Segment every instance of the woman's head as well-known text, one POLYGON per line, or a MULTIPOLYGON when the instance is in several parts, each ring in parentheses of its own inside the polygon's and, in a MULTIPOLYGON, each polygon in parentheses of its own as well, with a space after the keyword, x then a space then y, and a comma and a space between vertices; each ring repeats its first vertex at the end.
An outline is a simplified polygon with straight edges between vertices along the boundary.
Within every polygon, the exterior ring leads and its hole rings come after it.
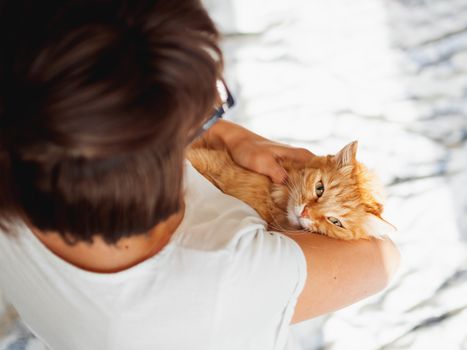
POLYGON ((41 230, 57 231, 69 241, 91 241, 93 235, 100 234, 105 241, 112 244, 120 238, 143 233, 179 210, 181 194, 184 149, 189 136, 209 115, 217 98, 216 83, 222 68, 222 56, 217 45, 218 33, 198 0, 57 1, 11 0, 0 2, 0 142, 2 178, 0 182, 0 216, 3 221, 20 216, 41 230))

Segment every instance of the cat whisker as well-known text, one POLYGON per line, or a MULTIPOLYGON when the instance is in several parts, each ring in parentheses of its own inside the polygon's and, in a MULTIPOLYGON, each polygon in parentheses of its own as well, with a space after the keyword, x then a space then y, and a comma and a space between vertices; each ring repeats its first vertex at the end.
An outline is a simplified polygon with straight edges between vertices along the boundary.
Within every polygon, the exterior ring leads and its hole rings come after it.
MULTIPOLYGON (((271 222, 269 225, 273 228, 279 229, 277 230, 279 231, 287 231, 287 229, 280 224, 277 220, 275 216, 270 209, 271 216, 274 222, 271 226, 271 222)), ((282 210, 281 208, 280 210, 282 210)))
POLYGON ((296 185, 288 184, 286 182, 286 186, 289 191, 289 199, 290 197, 293 201, 297 201, 296 200, 298 196, 298 191, 295 186, 296 185))
MULTIPOLYGON (((305 229, 297 230, 292 230, 288 228, 283 227, 277 220, 274 215, 271 215, 271 216, 274 221, 274 222, 272 225, 270 222, 269 227, 273 229, 281 232, 294 233, 299 233, 310 232, 305 229)), ((279 210, 283 211, 284 214, 288 214, 287 213, 285 210, 278 208, 279 210)))
POLYGON ((284 185, 286 185, 290 190, 291 188, 291 187, 293 184, 290 177, 287 177, 284 183, 284 185))
POLYGON ((297 184, 296 184, 294 180, 290 178, 287 178, 285 183, 287 187, 290 191, 291 195, 293 192, 294 196, 296 193, 299 193, 297 184))
POLYGON ((281 225, 275 218, 274 216, 273 218, 274 222, 273 224, 269 224, 270 227, 279 231, 287 231, 286 228, 281 225))
POLYGON ((285 229, 281 227, 278 227, 273 225, 269 225, 270 229, 271 229, 275 231, 282 232, 287 232, 287 234, 297 234, 310 233, 310 231, 302 230, 295 230, 285 229))
POLYGON ((293 200, 294 202, 298 202, 298 201, 300 197, 300 193, 303 192, 299 189, 304 187, 304 184, 300 184, 298 183, 299 179, 293 178, 288 178, 286 184, 290 191, 290 196, 293 200))

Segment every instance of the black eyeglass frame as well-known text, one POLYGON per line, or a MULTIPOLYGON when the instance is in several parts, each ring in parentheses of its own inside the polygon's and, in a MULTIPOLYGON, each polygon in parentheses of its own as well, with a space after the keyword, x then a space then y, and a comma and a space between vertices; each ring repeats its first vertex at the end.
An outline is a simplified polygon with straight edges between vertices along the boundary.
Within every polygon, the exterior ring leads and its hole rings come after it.
POLYGON ((230 92, 230 91, 224 81, 219 79, 217 82, 217 88, 222 101, 222 105, 215 109, 213 116, 208 119, 202 126, 192 137, 189 143, 190 143, 197 139, 223 117, 229 109, 231 109, 235 104, 235 100, 230 92))

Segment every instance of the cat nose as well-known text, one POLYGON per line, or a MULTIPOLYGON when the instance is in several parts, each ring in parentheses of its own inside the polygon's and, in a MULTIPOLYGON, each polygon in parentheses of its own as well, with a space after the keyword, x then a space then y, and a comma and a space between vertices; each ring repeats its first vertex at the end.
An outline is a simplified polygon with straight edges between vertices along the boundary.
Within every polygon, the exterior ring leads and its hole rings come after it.
POLYGON ((308 208, 305 206, 302 211, 300 215, 300 217, 307 217, 309 213, 308 212, 308 208))

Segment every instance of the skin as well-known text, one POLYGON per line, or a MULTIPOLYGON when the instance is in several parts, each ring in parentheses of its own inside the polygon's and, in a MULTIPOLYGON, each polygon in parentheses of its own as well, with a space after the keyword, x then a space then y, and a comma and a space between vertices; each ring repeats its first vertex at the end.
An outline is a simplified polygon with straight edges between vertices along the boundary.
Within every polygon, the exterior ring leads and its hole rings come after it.
POLYGON ((333 239, 328 237, 314 234, 300 234, 285 232, 285 234, 297 242, 304 253, 307 264, 308 276, 303 290, 297 302, 294 315, 291 323, 296 323, 340 309, 374 294, 384 289, 392 279, 398 268, 400 260, 400 255, 398 249, 390 239, 378 239, 347 241, 333 239))
MULTIPOLYGON (((379 240, 373 239, 348 242, 317 235, 284 232, 296 242, 302 250, 307 261, 308 275, 305 286, 297 303, 292 323, 299 322, 341 308, 382 290, 388 284, 398 267, 400 258, 398 251, 390 239, 379 240)), ((156 254, 165 246, 183 218, 183 210, 153 228, 147 235, 133 237, 119 241, 116 246, 108 246, 101 240, 97 239, 92 245, 81 243, 75 246, 68 246, 56 233, 50 232, 46 234, 32 227, 33 233, 52 251, 65 260, 86 270, 103 273, 116 272, 130 267, 156 254)), ((213 148, 226 148, 237 163, 246 168, 267 175, 276 183, 282 183, 287 179, 287 174, 277 160, 291 160, 297 162, 306 162, 314 155, 305 149, 296 148, 270 141, 236 124, 225 121, 219 121, 198 142, 205 142, 213 148)))
POLYGON ((207 132, 202 141, 206 142, 211 148, 227 148, 233 159, 236 163, 246 168, 265 175, 269 176, 274 183, 280 184, 286 181, 287 177, 287 173, 283 167, 279 164, 278 160, 288 160, 300 163, 306 163, 314 154, 308 150, 303 148, 297 148, 269 140, 250 131, 234 123, 224 120, 220 120, 207 132))
POLYGON ((115 246, 108 245, 98 236, 95 237, 92 245, 84 242, 80 242, 72 246, 68 245, 57 233, 51 232, 45 233, 38 230, 37 228, 30 226, 31 230, 48 249, 64 260, 82 269, 99 273, 112 273, 127 269, 147 259, 156 254, 165 247, 168 243, 172 234, 183 219, 184 209, 174 215, 164 222, 156 226, 145 235, 141 235, 133 237, 120 239, 115 246))

